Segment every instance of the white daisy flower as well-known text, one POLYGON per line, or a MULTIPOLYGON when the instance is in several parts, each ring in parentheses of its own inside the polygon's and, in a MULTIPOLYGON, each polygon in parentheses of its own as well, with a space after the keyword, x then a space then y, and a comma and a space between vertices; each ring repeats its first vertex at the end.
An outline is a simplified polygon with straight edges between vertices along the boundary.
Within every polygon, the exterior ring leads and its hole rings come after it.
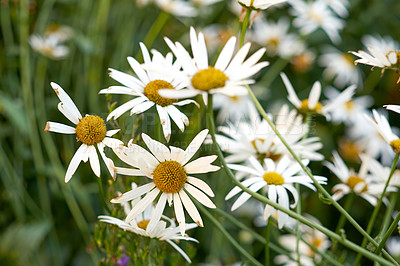
MULTIPOLYGON (((299 163, 294 163, 285 155, 277 164, 272 160, 268 158, 264 160, 264 167, 254 157, 250 157, 249 160, 250 166, 246 166, 233 164, 227 164, 231 169, 246 173, 249 176, 241 184, 256 192, 263 188, 268 197, 271 201, 276 202, 284 208, 289 209, 289 195, 288 190, 293 197, 294 201, 290 206, 293 209, 297 204, 298 194, 293 184, 298 183, 303 185, 313 190, 315 190, 312 179, 303 173, 299 163)), ((252 196, 244 191, 232 206, 232 212, 239 207, 252 196)), ((282 228, 284 224, 288 221, 288 214, 278 211, 278 227, 282 228)), ((276 210, 267 204, 264 211, 264 217, 266 221, 276 210)), ((228 200, 242 191, 239 187, 235 187, 226 195, 225 200, 228 200)), ((326 178, 321 176, 314 176, 319 183, 326 184, 326 178)), ((309 161, 307 160, 302 160, 303 165, 307 165, 309 161)))
MULTIPOLYGON (((112 118, 116 119, 129 110, 131 115, 141 113, 155 106, 159 115, 165 138, 169 141, 171 134, 171 118, 182 132, 189 123, 189 118, 176 107, 192 103, 198 104, 192 100, 186 100, 178 101, 177 99, 165 98, 159 95, 158 91, 161 89, 168 90, 180 90, 187 85, 180 80, 147 70, 132 57, 128 57, 128 61, 138 78, 110 68, 110 76, 125 86, 112 86, 99 92, 101 94, 126 94, 136 97, 113 110, 107 117, 107 121, 112 118)), ((142 42, 140 44, 145 64, 156 64, 160 67, 170 71, 177 70, 181 68, 177 62, 173 63, 172 53, 164 57, 158 52, 153 49, 153 58, 151 59, 147 49, 142 42)))
POLYGON ((400 63, 398 59, 400 52, 399 48, 399 44, 392 39, 392 38, 387 36, 383 38, 379 36, 375 37, 371 36, 365 36, 363 39, 363 43, 367 48, 368 52, 361 50, 357 52, 353 51, 350 52, 360 58, 355 61, 355 65, 359 63, 369 65, 373 67, 379 67, 384 69, 391 68, 398 68, 400 63))
MULTIPOLYGON (((362 197, 372 205, 375 206, 377 202, 377 199, 383 191, 388 174, 384 177, 380 174, 376 175, 375 172, 368 173, 368 170, 371 170, 370 164, 374 164, 374 160, 368 155, 364 154, 360 155, 361 161, 361 165, 357 174, 353 169, 349 169, 336 151, 333 151, 333 163, 325 162, 324 165, 328 168, 340 179, 341 183, 336 185, 332 189, 333 193, 332 198, 337 201, 345 195, 353 192, 362 197)), ((388 191, 393 191, 393 188, 389 188, 388 191)))
POLYGON ((303 52, 305 49, 305 44, 294 34, 288 33, 289 27, 289 22, 286 18, 281 18, 278 22, 268 21, 264 20, 254 23, 253 30, 252 34, 249 34, 251 39, 263 46, 267 47, 267 53, 271 56, 277 55, 280 57, 288 59, 303 52))
POLYGON ((331 117, 330 114, 337 106, 345 103, 349 101, 354 93, 356 87, 351 86, 346 90, 339 94, 334 100, 328 101, 323 104, 319 103, 319 99, 321 95, 321 85, 319 81, 315 82, 312 87, 309 96, 309 98, 301 101, 298 97, 292 85, 287 77, 284 73, 280 73, 281 77, 283 81, 288 92, 288 100, 297 108, 299 112, 304 114, 308 112, 317 113, 325 116, 329 121, 331 117))
POLYGON ((223 94, 227 96, 235 96, 246 95, 248 92, 244 85, 253 83, 255 81, 248 78, 254 75, 270 63, 264 62, 257 63, 264 53, 266 49, 260 49, 249 58, 245 60, 250 48, 250 43, 245 44, 233 57, 236 40, 235 36, 230 38, 221 52, 214 66, 209 66, 207 50, 203 33, 197 35, 193 27, 190 28, 190 38, 192 50, 194 58, 192 58, 182 45, 178 42, 173 43, 167 38, 164 39, 177 58, 182 63, 183 73, 174 73, 185 79, 187 84, 189 84, 188 88, 177 91, 169 90, 160 91, 161 96, 171 98, 186 98, 195 96, 199 94, 223 94))
POLYGON ((345 26, 345 22, 341 19, 335 16, 335 15, 329 8, 326 2, 322 0, 319 0, 311 2, 306 2, 302 0, 290 0, 288 1, 292 8, 290 11, 292 15, 296 17, 293 22, 295 26, 300 28, 301 33, 305 35, 310 34, 318 28, 322 28, 334 43, 339 43, 341 39, 340 36, 339 31, 345 26))
POLYGON ((32 34, 29 39, 29 42, 32 48, 36 51, 43 55, 55 60, 59 60, 62 59, 68 55, 69 51, 68 47, 64 45, 60 44, 59 38, 55 38, 51 36, 46 37, 42 37, 38 35, 34 34, 32 34))
POLYGON ((189 163, 189 161, 198 150, 201 145, 208 134, 208 130, 203 130, 197 135, 185 150, 175 147, 170 146, 169 150, 165 145, 152 139, 143 132, 142 137, 151 153, 139 146, 130 142, 128 147, 123 147, 119 150, 115 150, 116 154, 125 162, 137 168, 133 169, 117 168, 117 173, 136 176, 146 176, 153 181, 125 193, 119 197, 110 201, 113 203, 120 203, 133 200, 146 193, 146 196, 137 203, 132 209, 125 220, 128 223, 141 213, 159 196, 158 203, 151 219, 150 223, 157 223, 161 216, 164 210, 166 202, 171 206, 173 202, 176 217, 182 234, 185 232, 185 218, 183 205, 191 217, 200 227, 204 227, 199 213, 189 197, 188 194, 193 196, 202 204, 210 208, 216 208, 208 196, 213 197, 214 194, 209 186, 203 181, 189 175, 193 174, 213 172, 219 170, 220 167, 210 164, 218 157, 214 155, 199 158, 189 163))
MULTIPOLYGON (((182 240, 198 242, 196 239, 192 238, 187 235, 181 235, 179 229, 173 220, 163 215, 161 219, 157 223, 149 224, 153 212, 155 212, 155 207, 151 204, 146 208, 144 212, 128 223, 115 217, 102 215, 97 217, 101 220, 100 221, 116 225, 125 231, 127 231, 146 237, 159 239, 161 241, 165 241, 171 245, 175 249, 190 263, 192 263, 190 259, 187 255, 174 241, 178 241, 182 240)), ((131 208, 130 204, 127 202, 123 203, 125 212, 127 215, 130 212, 131 208)), ((185 224, 186 229, 189 230, 197 227, 197 223, 185 224)), ((140 197, 131 202, 133 207, 140 201, 140 197)))
MULTIPOLYGON (((383 165, 375 159, 371 159, 368 165, 368 171, 380 182, 384 184, 386 183, 391 171, 391 167, 387 167, 383 165)), ((400 170, 396 169, 393 174, 389 183, 389 187, 388 187, 387 191, 397 191, 397 187, 400 187, 400 170)), ((384 191, 382 189, 380 192, 384 191)))
MULTIPOLYGON (((226 162, 242 162, 253 156, 261 160, 265 158, 270 158, 275 161, 279 161, 284 155, 291 157, 291 155, 271 128, 266 120, 262 119, 253 105, 248 106, 250 122, 243 121, 235 125, 231 124, 227 126, 222 126, 217 129, 225 135, 217 134, 216 138, 223 151, 231 154, 226 157, 226 162)), ((279 112, 275 115, 270 114, 271 118, 274 122, 276 128, 285 139, 294 151, 297 154, 303 158, 313 160, 322 160, 323 156, 316 151, 323 147, 317 137, 304 137, 308 132, 308 126, 303 123, 303 117, 294 110, 290 111, 288 105, 283 105, 279 112)))
POLYGON ((330 79, 334 79, 334 85, 339 88, 342 88, 350 84, 361 85, 362 81, 361 70, 354 65, 354 60, 352 56, 347 53, 344 53, 332 47, 324 48, 324 53, 320 56, 319 61, 321 66, 325 67, 323 74, 326 78, 330 79))
MULTIPOLYGON (((322 257, 312 249, 305 243, 306 242, 315 248, 319 251, 323 253, 330 247, 331 243, 326 235, 317 230, 301 224, 300 228, 301 235, 304 241, 300 241, 298 247, 299 249, 301 265, 315 265, 315 262, 321 263, 322 257)), ((279 238, 280 244, 291 252, 292 257, 297 258, 297 239, 295 235, 284 235, 279 238)), ((284 255, 280 255, 275 258, 275 263, 285 263, 285 265, 298 265, 297 262, 290 261, 288 257, 284 255)), ((320 224, 320 223, 316 218, 312 217, 307 217, 315 223, 320 224)))
POLYGON ((250 8, 256 10, 264 10, 272 6, 280 4, 285 2, 288 0, 237 0, 239 4, 243 6, 243 7, 250 8))
MULTIPOLYGON (((340 123, 342 122, 350 126, 354 126, 357 128, 358 123, 364 119, 364 115, 369 113, 368 109, 372 104, 374 99, 370 96, 362 96, 352 99, 351 99, 355 92, 357 86, 354 85, 350 86, 342 92, 344 98, 351 98, 345 102, 341 102, 332 109, 330 113, 332 122, 335 123, 340 123)), ((341 93, 341 92, 332 87, 328 87, 325 91, 328 101, 333 102, 341 93)))
POLYGON ((341 17, 344 18, 348 16, 349 12, 348 13, 349 0, 322 0, 325 1, 334 12, 341 17))
POLYGON ((76 134, 77 140, 82 142, 81 146, 79 147, 68 166, 65 178, 65 182, 69 181, 79 165, 81 161, 87 162, 89 160, 92 169, 96 176, 100 177, 100 165, 95 146, 96 145, 100 154, 106 165, 112 177, 115 179, 114 165, 112 160, 106 157, 104 150, 105 146, 115 149, 123 145, 122 141, 110 137, 120 130, 111 130, 107 131, 104 120, 98 116, 94 115, 87 115, 83 117, 72 100, 64 90, 56 83, 52 82, 51 85, 61 102, 58 105, 59 111, 69 120, 76 125, 75 128, 70 126, 55 122, 47 122, 44 130, 54 132, 68 134, 76 134))
POLYGON ((366 116, 369 121, 371 121, 386 143, 389 144, 395 153, 400 153, 400 141, 399 137, 395 134, 393 132, 390 125, 385 116, 380 114, 375 110, 373 110, 373 119, 368 116, 366 116))
POLYGON ((388 253, 392 255, 398 262, 400 259, 400 237, 398 236, 394 237, 390 237, 387 242, 386 245, 386 246, 388 253))
POLYGON ((215 95, 214 100, 214 108, 219 110, 216 119, 218 124, 223 124, 229 121, 235 123, 245 119, 246 115, 247 117, 249 112, 248 106, 253 103, 248 95, 240 96, 235 96, 229 97, 222 95, 215 95))

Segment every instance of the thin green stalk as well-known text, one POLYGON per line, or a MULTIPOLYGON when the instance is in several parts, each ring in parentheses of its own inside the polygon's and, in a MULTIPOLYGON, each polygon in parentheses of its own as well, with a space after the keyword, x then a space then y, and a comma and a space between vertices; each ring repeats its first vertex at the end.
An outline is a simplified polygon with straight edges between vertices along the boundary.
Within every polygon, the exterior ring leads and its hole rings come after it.
MULTIPOLYGON (((144 39, 143 43, 149 48, 151 47, 154 41, 161 31, 164 26, 168 20, 170 16, 170 14, 162 10, 161 10, 157 18, 153 23, 151 27, 147 33, 144 39)), ((139 51, 136 56, 137 59, 140 55, 140 51, 139 51)))
MULTIPOLYGON (((228 166, 225 160, 221 150, 216 140, 216 136, 214 119, 213 114, 213 100, 212 95, 208 95, 207 118, 208 125, 214 148, 221 163, 224 169, 228 176, 234 184, 249 194, 254 198, 266 204, 270 205, 274 208, 281 211, 298 220, 304 224, 316 229, 325 234, 332 239, 338 241, 343 245, 355 251, 361 253, 372 260, 375 260, 379 262, 384 265, 391 265, 389 262, 378 256, 362 248, 348 240, 331 231, 323 226, 313 222, 298 214, 297 213, 283 207, 277 203, 272 201, 265 197, 251 190, 238 181, 228 166)), ((388 254, 387 255, 390 260, 396 265, 398 265, 396 261, 388 254)))
MULTIPOLYGON (((400 154, 396 154, 395 158, 394 158, 389 176, 385 184, 385 186, 380 196, 372 214, 370 219, 366 230, 367 234, 370 234, 372 230, 375 223, 375 221, 377 217, 385 195, 391 179, 396 168, 397 163, 399 159, 400 154)), ((358 265, 363 255, 359 254, 356 258, 355 263, 354 265, 358 265)), ((361 247, 365 247, 366 246, 368 242, 366 238, 364 238, 362 242, 361 247)))
MULTIPOLYGON (((355 197, 355 193, 354 192, 350 192, 348 196, 345 203, 344 208, 347 212, 348 212, 353 202, 355 197)), ((344 227, 346 220, 345 216, 342 213, 341 215, 338 222, 335 232, 338 233, 339 233, 342 228, 344 227)))
MULTIPOLYGON (((301 234, 300 236, 300 223, 297 219, 296 224, 295 230, 296 234, 296 246, 297 262, 299 266, 301 266, 301 265, 300 256, 301 258, 300 250, 300 246, 299 246, 301 234)), ((300 215, 301 215, 301 200, 300 185, 301 184, 297 183, 295 184, 295 188, 299 196, 299 198, 298 202, 296 206, 296 213, 300 215)))
MULTIPOLYGON (((249 86, 247 86, 249 94, 255 105, 262 116, 267 122, 271 128, 281 141, 293 157, 299 164, 304 171, 313 181, 313 183, 317 189, 326 199, 330 201, 333 206, 341 213, 345 216, 348 221, 369 241, 375 246, 377 247, 379 244, 360 226, 349 213, 345 211, 341 205, 337 203, 327 191, 318 182, 314 177, 310 171, 301 161, 301 160, 289 145, 283 137, 276 128, 272 121, 268 116, 249 86)), ((399 264, 386 252, 384 252, 385 257, 386 257, 391 261, 397 265, 399 264)))
POLYGON ((262 264, 260 263, 243 248, 241 246, 229 233, 219 221, 204 207, 196 201, 194 201, 197 207, 216 227, 226 238, 245 258, 249 260, 252 264, 262 266, 262 264))
POLYGON ((386 242, 393 232, 398 226, 398 222, 400 221, 400 212, 399 212, 386 233, 383 237, 378 247, 374 253, 379 255, 386 242))
POLYGON ((379 235, 381 239, 383 235, 387 230, 389 226, 391 218, 392 220, 392 215, 397 202, 398 194, 397 192, 392 192, 389 199, 389 205, 386 209, 383 221, 381 230, 379 234, 379 235))
POLYGON ((105 196, 104 190, 103 187, 103 183, 101 177, 97 178, 98 185, 100 197, 101 198, 101 202, 107 213, 110 214, 111 212, 111 210, 107 203, 105 196))
POLYGON ((271 219, 268 219, 266 228, 265 243, 265 265, 268 266, 270 265, 270 256, 269 252, 270 240, 269 242, 270 238, 271 224, 271 219))
POLYGON ((247 30, 250 18, 250 17, 252 10, 251 8, 248 8, 245 15, 244 19, 242 23, 242 27, 240 35, 240 40, 239 47, 241 48, 243 46, 246 32, 247 30))

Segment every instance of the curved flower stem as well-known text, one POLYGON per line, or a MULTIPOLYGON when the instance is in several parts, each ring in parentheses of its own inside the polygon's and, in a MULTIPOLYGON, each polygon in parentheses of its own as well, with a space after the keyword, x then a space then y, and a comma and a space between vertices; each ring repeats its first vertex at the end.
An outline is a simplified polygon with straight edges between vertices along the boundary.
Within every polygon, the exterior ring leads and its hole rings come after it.
MULTIPOLYGON (((290 216, 298 220, 304 224, 316 229, 325 234, 332 239, 338 241, 343 245, 353 250, 358 253, 362 253, 362 254, 370 259, 378 262, 384 265, 391 265, 391 263, 380 257, 364 249, 343 237, 331 231, 325 227, 321 225, 315 223, 291 210, 287 209, 263 196, 251 190, 238 181, 228 166, 225 160, 221 150, 216 140, 215 131, 215 126, 213 112, 213 98, 211 94, 208 95, 207 116, 207 121, 214 148, 221 163, 224 169, 231 181, 245 192, 246 192, 259 201, 269 205, 278 210, 288 214, 290 216)), ((387 256, 395 265, 399 264, 386 252, 385 256, 387 256)), ((303 165, 306 170, 308 171, 306 167, 303 165)))
MULTIPOLYGON (((382 204, 383 199, 390 182, 392 176, 396 168, 397 163, 399 159, 400 154, 396 154, 392 164, 391 171, 387 180, 385 186, 379 199, 378 200, 377 204, 375 207, 368 224, 366 232, 369 234, 371 233, 373 226, 377 217, 379 211, 382 204)), ((357 265, 360 261, 363 255, 359 254, 357 255, 354 265, 357 265)), ((364 236, 361 246, 362 247, 364 248, 367 244, 367 240, 364 236)))
MULTIPOLYGON (((351 224, 369 241, 377 248, 379 244, 365 231, 343 207, 335 201, 332 197, 318 182, 314 177, 310 171, 301 161, 301 160, 289 145, 283 137, 276 128, 272 121, 268 116, 249 86, 246 84, 250 96, 263 118, 265 119, 271 128, 287 149, 295 160, 296 160, 307 175, 312 179, 315 186, 321 194, 324 197, 341 213, 342 213, 351 224)), ((390 256, 387 252, 384 251, 384 255, 391 261, 397 265, 398 265, 394 258, 390 256)))
POLYGON ((400 212, 399 212, 386 233, 379 244, 378 248, 376 249, 375 254, 379 255, 383 247, 390 236, 393 232, 398 226, 398 222, 400 221, 400 212))
POLYGON ((262 264, 259 262, 253 257, 243 248, 241 246, 229 233, 217 219, 204 207, 196 201, 194 201, 194 202, 199 210, 206 216, 217 228, 238 251, 253 264, 261 266, 262 264))
POLYGON ((268 219, 266 228, 265 243, 265 265, 268 266, 270 265, 270 258, 269 249, 270 243, 269 238, 270 240, 271 225, 271 221, 272 220, 268 219))
POLYGON ((244 38, 246 33, 250 18, 250 13, 251 15, 252 10, 251 8, 247 8, 247 10, 244 19, 242 23, 242 27, 240 35, 240 40, 239 45, 240 49, 243 45, 244 43, 244 38))

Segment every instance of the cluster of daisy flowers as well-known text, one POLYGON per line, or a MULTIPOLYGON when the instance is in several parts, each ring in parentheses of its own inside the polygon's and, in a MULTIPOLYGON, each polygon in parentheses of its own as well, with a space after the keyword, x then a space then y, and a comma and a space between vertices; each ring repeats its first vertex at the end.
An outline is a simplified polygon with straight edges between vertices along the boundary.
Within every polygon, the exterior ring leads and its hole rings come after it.
MULTIPOLYGON (((109 200, 124 209, 124 217, 99 216, 100 221, 115 225, 127 232, 167 242, 190 263, 190 257, 174 242, 179 240, 198 241, 187 234, 190 229, 205 226, 196 204, 217 209, 212 199, 215 195, 205 176, 220 170, 216 154, 195 158, 202 145, 212 142, 226 154, 226 167, 233 171, 240 185, 252 192, 261 195, 286 210, 294 209, 302 199, 300 186, 315 191, 332 180, 324 176, 311 174, 310 162, 321 162, 340 181, 332 187, 332 200, 337 201, 349 194, 360 196, 373 206, 390 203, 386 195, 399 190, 400 174, 387 166, 400 155, 400 140, 384 114, 376 110, 368 111, 373 102, 369 96, 354 97, 361 82, 362 77, 353 64, 349 64, 349 56, 329 46, 319 62, 326 67, 324 75, 334 80, 335 87, 323 87, 318 80, 309 88, 308 98, 300 99, 288 76, 283 71, 279 76, 287 92, 290 108, 286 103, 262 117, 248 97, 249 85, 255 84, 255 76, 270 64, 262 59, 265 53, 290 60, 307 52, 307 47, 299 36, 288 32, 290 23, 283 18, 276 22, 253 18, 254 27, 249 39, 264 47, 250 53, 251 43, 246 43, 237 49, 237 38, 233 36, 227 39, 214 63, 210 57, 205 34, 190 27, 190 52, 179 42, 174 42, 165 37, 165 42, 171 52, 164 55, 155 49, 149 50, 143 43, 139 43, 144 63, 132 57, 126 58, 132 71, 128 73, 109 68, 109 76, 119 84, 100 90, 99 94, 125 95, 128 100, 112 110, 105 119, 91 113, 83 116, 65 90, 52 81, 51 85, 59 100, 58 109, 74 126, 48 121, 44 131, 75 135, 80 145, 67 167, 65 182, 69 182, 81 162, 89 162, 94 174, 100 178, 101 164, 98 153, 114 181, 121 176, 128 176, 140 181, 133 184, 131 189, 109 200), (214 95, 219 109, 217 134, 209 137, 209 129, 203 129, 194 136, 185 148, 169 145, 173 132, 173 123, 182 133, 190 125, 191 117, 184 112, 186 104, 198 109, 214 95), (161 139, 154 139, 144 132, 126 143, 114 137, 122 128, 107 130, 106 123, 119 120, 124 114, 139 115, 155 109, 162 133, 161 139), (348 143, 338 147, 340 152, 332 151, 332 158, 325 158, 320 151, 323 147, 322 140, 311 131, 314 117, 322 117, 328 123, 345 125, 348 143), (352 145, 352 159, 360 165, 358 171, 346 164, 346 145, 352 145), (167 217, 168 208, 174 213, 173 217, 167 217), (187 214, 193 222, 187 224, 187 214)), ((260 11, 274 5, 290 4, 290 12, 295 17, 293 24, 304 37, 321 27, 335 45, 341 41, 339 32, 344 26, 343 18, 347 16, 347 2, 320 0, 310 3, 298 0, 238 1, 244 9, 260 11)), ((398 46, 389 39, 366 37, 369 53, 362 51, 352 53, 359 57, 355 62, 382 68, 397 68, 398 46)), ((323 260, 314 250, 294 240, 292 234, 280 238, 282 246, 286 246, 293 258, 306 266, 323 260)), ((288 213, 265 204, 262 209, 263 221, 276 222, 278 229, 289 228, 293 222, 288 213)), ((330 246, 327 236, 315 229, 301 227, 300 231, 305 241, 324 253, 330 246)), ((233 212, 254 198, 237 184, 224 196, 233 212)), ((61 58, 66 52, 56 52, 62 36, 49 38, 53 51, 61 58)), ((175 1, 185 11, 177 16, 194 16, 192 6, 175 1)), ((387 104, 386 109, 400 113, 400 106, 387 104)), ((289 264, 285 256, 278 256, 275 262, 289 264)), ((161 8, 169 6, 167 1, 156 1, 161 8)), ((32 45, 39 40, 32 38, 32 45)))

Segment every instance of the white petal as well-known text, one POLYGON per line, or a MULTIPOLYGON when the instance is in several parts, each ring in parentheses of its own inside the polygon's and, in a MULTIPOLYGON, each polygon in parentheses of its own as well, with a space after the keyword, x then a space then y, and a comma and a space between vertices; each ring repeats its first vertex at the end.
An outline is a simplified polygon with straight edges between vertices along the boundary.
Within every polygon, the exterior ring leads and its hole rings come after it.
POLYGON ((188 263, 191 263, 191 261, 187 254, 176 244, 172 241, 167 239, 166 241, 181 254, 188 263))
POLYGON ((134 107, 131 110, 130 114, 139 114, 146 111, 152 107, 155 103, 151 101, 145 101, 143 102, 138 104, 134 107))
POLYGON ((120 131, 120 129, 116 129, 114 130, 109 130, 106 132, 106 136, 109 137, 113 136, 114 135, 120 131))
POLYGON ((176 106, 171 105, 169 106, 164 107, 167 111, 169 115, 181 131, 182 132, 184 131, 185 125, 184 121, 188 121, 188 118, 175 107, 176 106))
POLYGON ((100 165, 98 156, 96 150, 95 146, 91 145, 87 147, 87 149, 90 165, 93 171, 97 177, 100 177, 100 165))
POLYGON ((120 203, 133 200, 133 199, 137 198, 153 189, 155 186, 156 185, 152 182, 138 187, 127 192, 111 200, 111 203, 120 203))
POLYGON ((316 81, 313 86, 310 93, 309 98, 308 105, 309 109, 314 109, 316 106, 319 100, 321 92, 321 85, 319 81, 316 81))
POLYGON ((153 212, 149 223, 146 229, 146 231, 150 232, 156 225, 159 222, 165 207, 166 203, 167 197, 165 193, 162 193, 153 212))
POLYGON ((195 186, 200 189, 208 195, 212 197, 214 197, 214 194, 212 190, 207 183, 200 179, 194 177, 188 176, 187 178, 187 182, 195 186))
POLYGON ((185 165, 194 155, 198 150, 204 141, 208 133, 208 129, 204 129, 196 135, 196 136, 188 146, 185 151, 185 155, 181 163, 183 165, 185 165))
POLYGON ((216 207, 212 201, 201 191, 188 183, 187 182, 184 186, 184 187, 187 191, 189 193, 197 200, 202 204, 207 207, 210 208, 216 208, 216 207))
POLYGON ((171 157, 170 159, 174 161, 177 161, 178 163, 182 164, 181 162, 185 155, 185 151, 181 149, 176 147, 171 146, 169 147, 171 151, 171 157))
POLYGON ((144 133, 142 133, 142 138, 146 145, 149 149, 160 162, 166 161, 170 160, 170 152, 168 148, 163 144, 150 138, 149 136, 144 133))
POLYGON ((103 142, 97 144, 98 149, 102 158, 105 163, 108 170, 113 179, 116 180, 116 174, 114 170, 114 164, 112 160, 105 155, 104 150, 104 139, 103 142))
POLYGON ((220 167, 219 166, 211 165, 212 161, 213 163, 217 157, 216 155, 210 155, 212 156, 207 156, 199 158, 189 163, 184 167, 186 172, 189 174, 200 173, 204 173, 216 171, 220 169, 220 167))
POLYGON ((72 122, 75 124, 78 124, 80 119, 82 119, 82 117, 78 109, 72 100, 64 90, 57 84, 53 82, 50 83, 50 84, 57 95, 61 102, 58 106, 59 110, 72 122))
POLYGON ((134 99, 133 99, 123 104, 112 111, 107 117, 107 121, 111 119, 111 118, 116 119, 129 110, 133 108, 137 105, 141 103, 147 99, 144 97, 139 97, 134 99))
POLYGON ((301 102, 296 93, 292 85, 286 75, 282 72, 281 71, 280 75, 283 81, 288 92, 288 97, 289 101, 293 103, 293 105, 297 107, 298 109, 301 105, 301 102))
POLYGON ((44 131, 48 131, 52 132, 68 134, 75 134, 75 128, 70 126, 55 122, 47 122, 45 127, 44 131))
POLYGON ((132 220, 145 210, 149 205, 150 204, 152 204, 153 200, 157 197, 160 192, 160 190, 156 188, 151 191, 134 206, 133 207, 129 214, 124 221, 129 222, 132 220))
POLYGON ((130 75, 119 71, 114 69, 109 68, 110 74, 109 72, 110 77, 124 85, 128 87, 136 90, 142 92, 145 86, 145 84, 141 81, 134 77, 130 75))
POLYGON ((179 195, 185 208, 195 223, 201 227, 203 227, 203 223, 200 215, 197 209, 193 203, 184 191, 185 190, 180 190, 179 193, 179 195))
POLYGON ((172 98, 176 99, 189 98, 193 97, 199 94, 200 92, 196 90, 192 89, 173 90, 171 89, 162 89, 158 90, 159 95, 166 98, 172 98))
POLYGON ((235 37, 231 37, 225 45, 219 56, 217 61, 215 64, 215 68, 220 70, 223 71, 225 70, 229 63, 232 57, 236 42, 236 38, 235 37))
POLYGON ((159 115, 160 119, 160 123, 161 123, 165 139, 166 139, 168 143, 171 135, 171 122, 169 116, 167 112, 162 106, 158 105, 156 105, 157 111, 159 115))
POLYGON ((174 200, 174 205, 175 215, 179 225, 180 230, 182 237, 185 233, 185 217, 183 208, 181 200, 178 193, 173 193, 173 198, 174 196, 173 202, 174 200))
POLYGON ((72 176, 75 172, 80 163, 81 159, 82 161, 84 157, 87 156, 87 148, 88 146, 84 144, 82 144, 78 149, 72 159, 68 167, 65 178, 65 183, 66 183, 70 180, 72 176))

